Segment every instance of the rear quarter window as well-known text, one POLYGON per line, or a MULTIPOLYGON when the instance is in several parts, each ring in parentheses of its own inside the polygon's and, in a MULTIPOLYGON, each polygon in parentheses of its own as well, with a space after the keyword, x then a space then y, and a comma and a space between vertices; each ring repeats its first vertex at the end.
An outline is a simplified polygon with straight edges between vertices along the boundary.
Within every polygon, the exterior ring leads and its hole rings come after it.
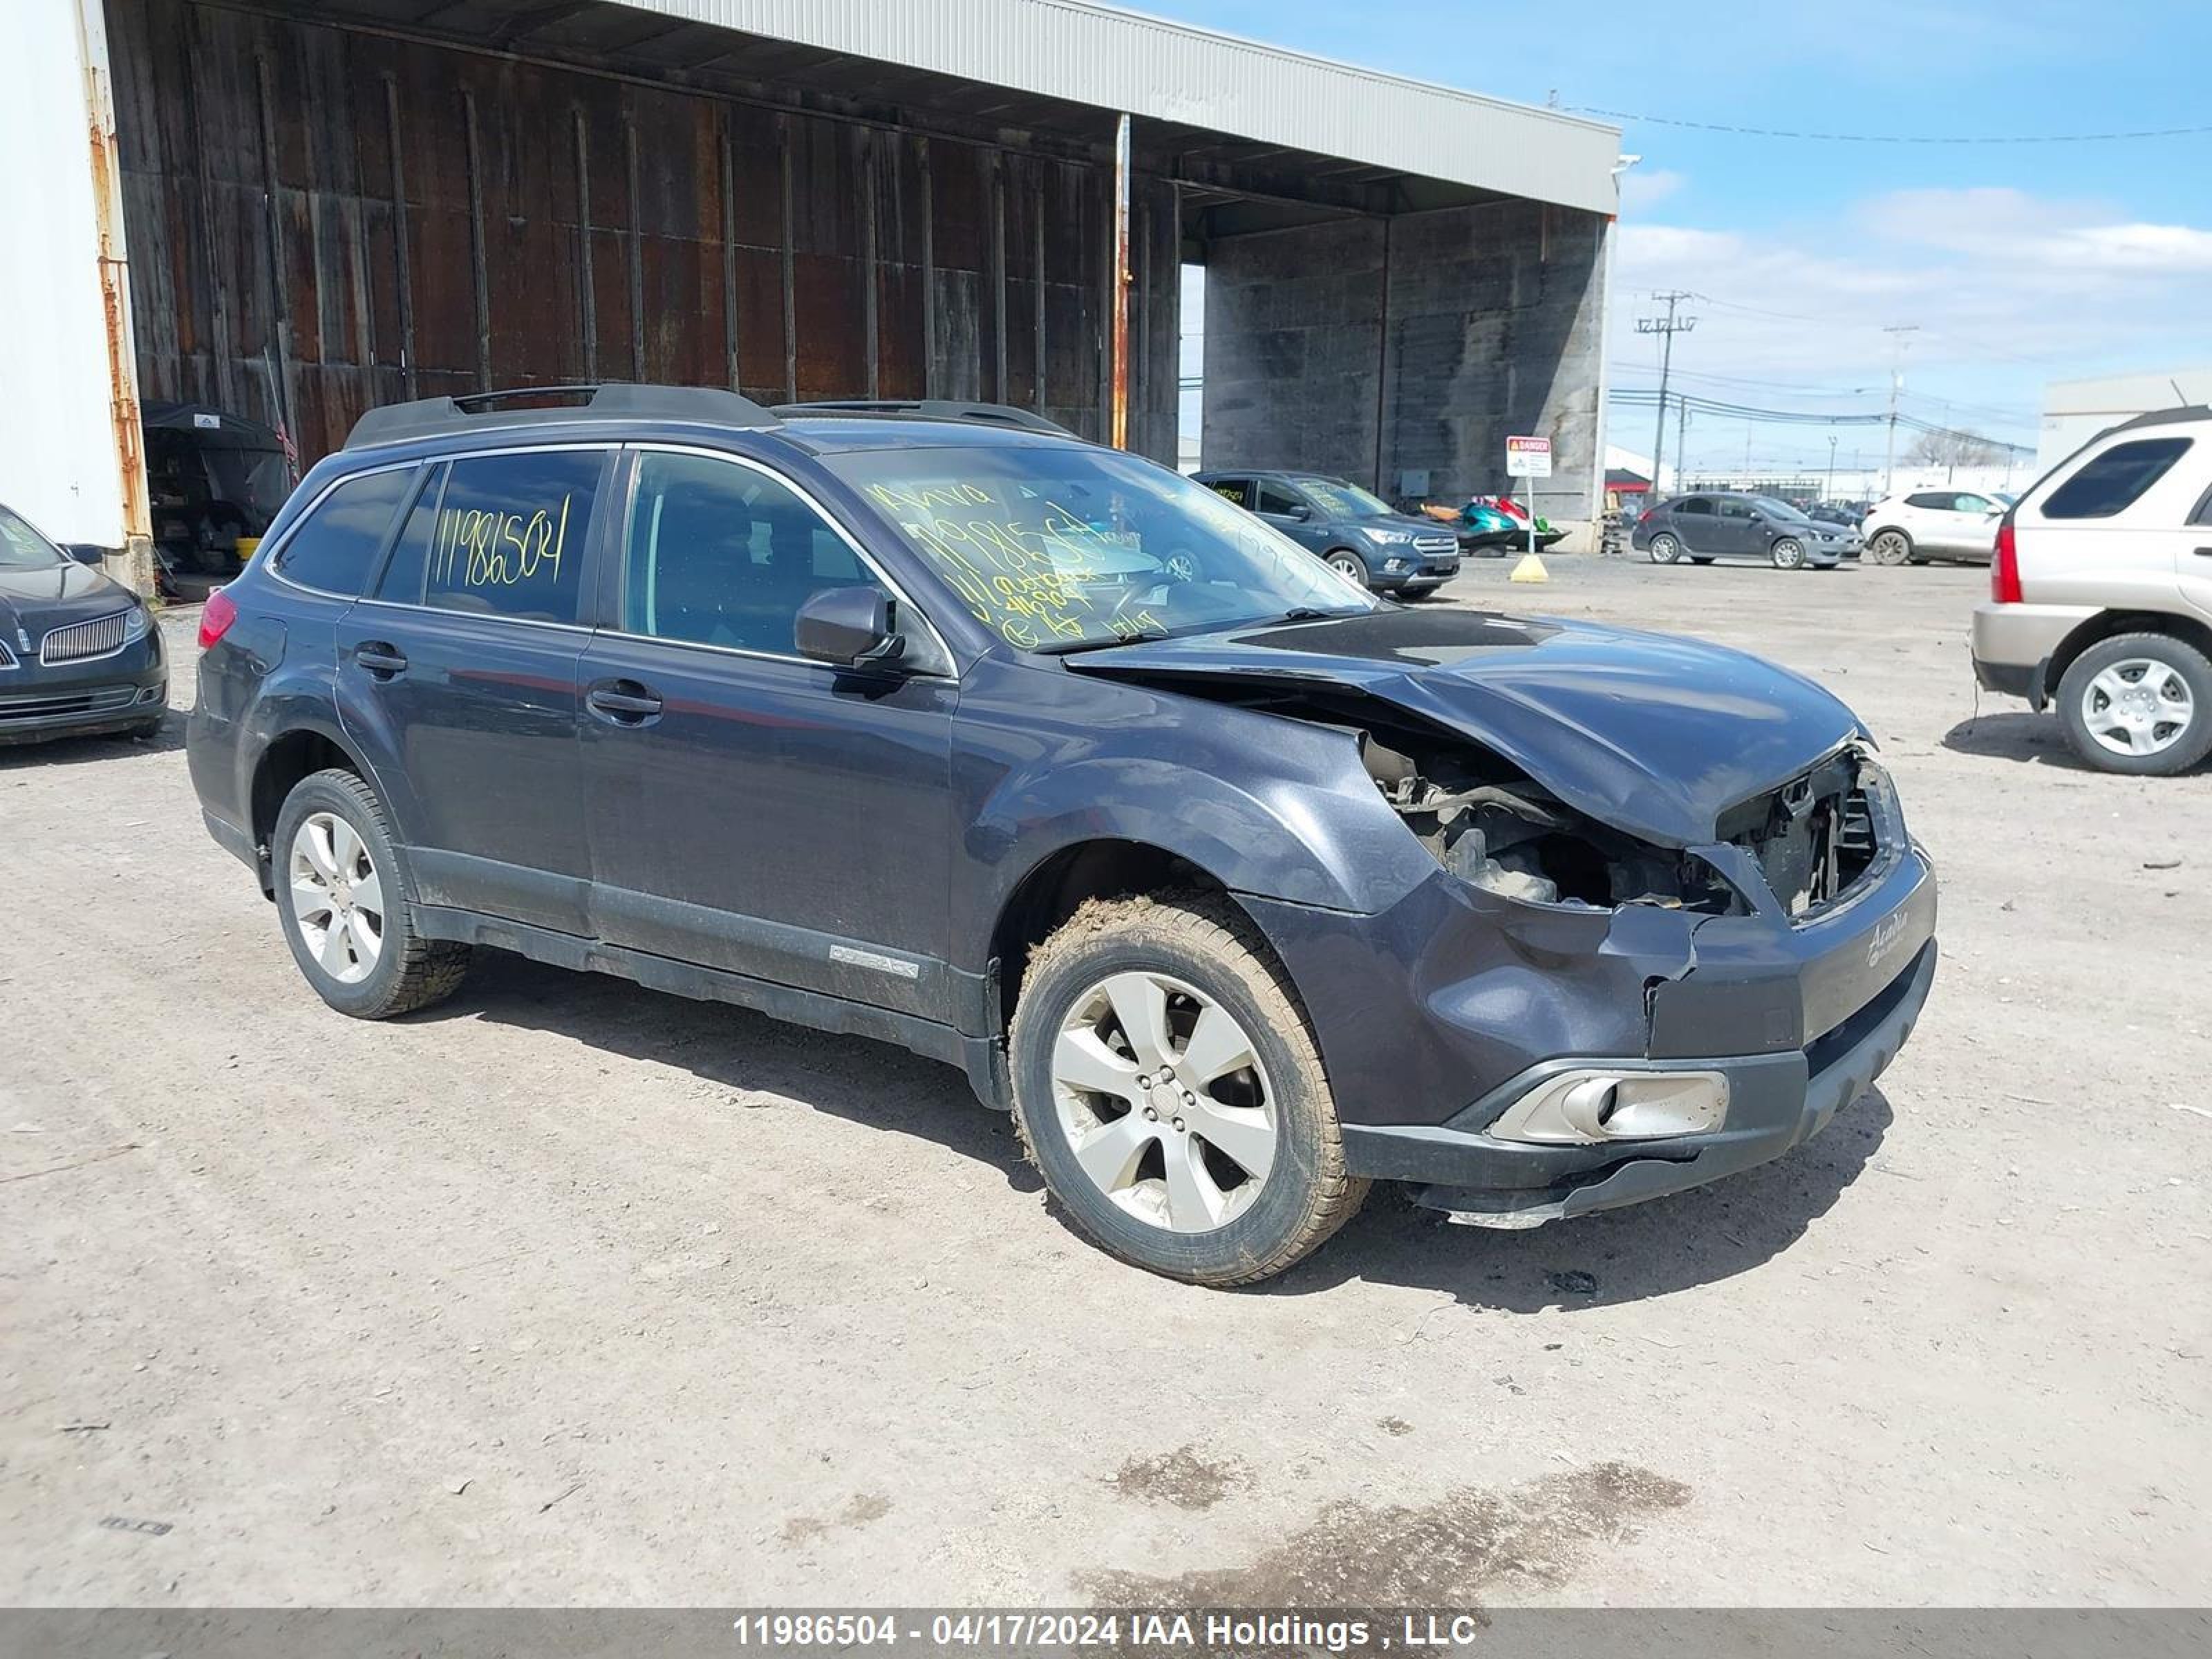
POLYGON ((2113 517, 2132 504, 2163 477, 2195 441, 2187 436, 2138 440, 2118 444, 2093 458, 2049 495, 2039 509, 2045 520, 2081 520, 2113 517))
POLYGON ((275 560, 276 571, 295 584, 335 596, 358 598, 387 538, 395 515, 414 486, 419 469, 404 467, 355 477, 333 486, 286 540, 275 560))

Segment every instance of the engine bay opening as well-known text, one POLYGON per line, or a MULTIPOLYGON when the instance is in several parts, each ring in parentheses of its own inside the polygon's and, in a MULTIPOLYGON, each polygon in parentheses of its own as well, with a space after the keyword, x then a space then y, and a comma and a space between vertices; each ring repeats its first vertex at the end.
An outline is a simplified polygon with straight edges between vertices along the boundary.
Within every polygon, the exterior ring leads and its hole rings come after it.
POLYGON ((1358 733, 1363 763, 1387 800, 1445 869, 1480 888, 1528 902, 1608 908, 1638 903, 1719 915, 1743 909, 1739 896, 1705 861, 1680 851, 1646 845, 1576 811, 1536 783, 1473 747, 1405 731, 1363 727, 1358 733))

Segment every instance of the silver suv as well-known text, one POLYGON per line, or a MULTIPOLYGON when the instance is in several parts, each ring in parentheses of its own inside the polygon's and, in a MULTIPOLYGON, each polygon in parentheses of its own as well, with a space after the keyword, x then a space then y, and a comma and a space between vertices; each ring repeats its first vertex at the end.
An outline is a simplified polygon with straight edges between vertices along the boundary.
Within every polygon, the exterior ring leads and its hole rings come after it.
POLYGON ((1976 608, 1972 647, 1978 681, 1986 689, 2025 698, 2039 711, 2054 703, 2073 748, 2092 766, 2124 774, 2169 775, 2186 770, 2212 752, 2212 409, 2198 406, 2146 414, 2102 433, 2038 482, 1999 522, 1991 573, 1991 600, 1976 608))

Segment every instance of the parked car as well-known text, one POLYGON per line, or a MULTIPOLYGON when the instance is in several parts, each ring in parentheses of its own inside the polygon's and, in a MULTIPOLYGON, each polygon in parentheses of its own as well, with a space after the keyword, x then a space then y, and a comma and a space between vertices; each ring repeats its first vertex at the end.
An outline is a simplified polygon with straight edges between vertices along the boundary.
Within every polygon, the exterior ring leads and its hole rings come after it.
POLYGON ((2087 763, 2108 771, 2160 775, 2184 771, 2212 753, 2212 410, 2203 406, 2145 415, 2102 433, 2034 483, 2002 518, 1996 532, 1990 599, 1974 612, 1972 651, 1978 682, 1987 690, 2024 698, 2039 712, 2054 705, 2072 748, 2087 763))
POLYGON ((64 550, 4 505, 0 505, 0 744, 24 743, 64 736, 112 732, 149 734, 159 728, 166 711, 167 676, 161 632, 139 598, 101 572, 97 548, 64 550))
POLYGON ((1356 1211, 1374 1179, 1410 1182, 1419 1202, 1485 1224, 1517 1227, 1643 1200, 1776 1158, 1819 1129, 1891 1061, 1917 1018, 1935 969, 1936 881, 1860 721, 1810 681, 1722 647, 1576 623, 1388 605, 1200 485, 1125 453, 986 423, 762 409, 725 392, 606 387, 574 407, 525 410, 496 397, 375 410, 306 480, 259 557, 206 605, 189 764, 210 833, 253 871, 304 977, 333 1009, 371 1019, 424 1008, 453 994, 480 945, 896 1043, 963 1066, 979 1097, 1014 1114, 1024 1146, 1073 1220, 1110 1252, 1159 1273, 1211 1285, 1260 1280, 1299 1261, 1356 1211))
POLYGON ((1753 557, 1784 569, 1829 568, 1858 548, 1856 532, 1814 521, 1777 498, 1729 492, 1700 492, 1665 501, 1645 514, 1631 534, 1632 548, 1645 552, 1653 563, 1673 564, 1684 560, 1707 565, 1722 557, 1753 557))
POLYGON ((1867 561, 1879 564, 1925 563, 1933 559, 1986 563, 1991 556, 1998 519, 2006 504, 1993 495, 1942 488, 1915 490, 1891 495, 1870 507, 1863 522, 1867 561))
POLYGON ((1845 504, 1823 503, 1814 504, 1803 509, 1807 516, 1820 523, 1856 530, 1859 528, 1863 514, 1863 510, 1845 504))
POLYGON ((1221 496, 1248 510, 1315 554, 1340 574, 1370 588, 1414 599, 1431 592, 1459 571, 1460 542, 1450 531, 1424 517, 1402 514, 1371 493, 1347 481, 1315 473, 1232 471, 1200 472, 1196 480, 1221 496))
POLYGON ((290 464, 278 434, 257 422, 206 404, 157 401, 145 405, 142 416, 155 544, 166 569, 225 574, 238 568, 240 538, 262 535, 293 488, 290 464))

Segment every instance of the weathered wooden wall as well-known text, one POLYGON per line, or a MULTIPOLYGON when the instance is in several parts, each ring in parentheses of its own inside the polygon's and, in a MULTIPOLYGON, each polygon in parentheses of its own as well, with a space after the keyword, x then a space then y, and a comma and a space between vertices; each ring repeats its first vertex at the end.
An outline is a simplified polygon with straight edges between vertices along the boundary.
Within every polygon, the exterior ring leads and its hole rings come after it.
MULTIPOLYGON (((270 422, 287 417, 306 463, 336 447, 365 408, 410 397, 599 378, 727 386, 763 401, 861 396, 981 398, 1035 408, 1089 437, 1104 434, 1111 168, 303 21, 178 0, 108 0, 143 398, 202 400, 270 422)), ((1178 243, 1172 186, 1139 174, 1133 234, 1131 447, 1171 464, 1176 451, 1178 243)))

